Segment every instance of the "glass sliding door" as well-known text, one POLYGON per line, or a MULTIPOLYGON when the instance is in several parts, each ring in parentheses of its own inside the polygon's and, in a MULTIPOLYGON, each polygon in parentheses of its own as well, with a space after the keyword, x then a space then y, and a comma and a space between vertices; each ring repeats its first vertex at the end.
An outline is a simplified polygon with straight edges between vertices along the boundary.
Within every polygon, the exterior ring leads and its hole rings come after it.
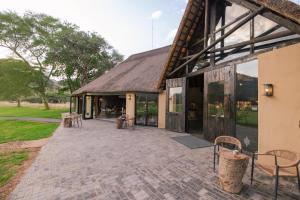
POLYGON ((147 99, 145 95, 138 94, 140 95, 136 95, 136 124, 139 125, 146 125, 147 107, 147 99))
POLYGON ((147 97, 147 120, 146 125, 151 126, 158 126, 158 95, 156 94, 148 94, 147 97))
POLYGON ((257 151, 258 145, 258 63, 257 59, 252 61, 236 65, 236 137, 242 142, 243 146, 246 150, 251 152, 257 151))
POLYGON ((137 94, 136 97, 136 123, 137 125, 150 126, 157 126, 158 124, 158 95, 156 94, 137 94))
POLYGON ((225 122, 225 111, 224 106, 225 108, 224 101, 224 96, 225 98, 224 91, 224 81, 218 81, 216 82, 212 82, 208 84, 208 94, 207 92, 208 98, 208 111, 207 109, 208 116, 208 120, 207 118, 208 124, 208 130, 209 134, 205 138, 211 141, 212 141, 217 137, 222 135, 226 135, 225 122))

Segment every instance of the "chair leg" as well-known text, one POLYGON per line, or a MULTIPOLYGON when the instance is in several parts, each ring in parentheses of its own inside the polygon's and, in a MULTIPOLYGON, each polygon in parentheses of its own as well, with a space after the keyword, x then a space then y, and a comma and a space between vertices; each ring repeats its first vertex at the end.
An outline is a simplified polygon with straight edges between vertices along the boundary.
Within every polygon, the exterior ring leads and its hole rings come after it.
POLYGON ((252 159, 251 172, 251 186, 253 182, 254 168, 255 162, 254 164, 255 158, 255 154, 252 155, 252 159))
POLYGON ((300 179, 299 168, 300 167, 296 166, 297 175, 298 183, 298 187, 300 193, 300 179))
POLYGON ((278 190, 279 180, 279 168, 280 167, 276 166, 276 173, 275 188, 275 200, 277 199, 278 190))
POLYGON ((214 146, 214 150, 213 161, 213 169, 215 173, 215 166, 216 152, 216 146, 214 146))

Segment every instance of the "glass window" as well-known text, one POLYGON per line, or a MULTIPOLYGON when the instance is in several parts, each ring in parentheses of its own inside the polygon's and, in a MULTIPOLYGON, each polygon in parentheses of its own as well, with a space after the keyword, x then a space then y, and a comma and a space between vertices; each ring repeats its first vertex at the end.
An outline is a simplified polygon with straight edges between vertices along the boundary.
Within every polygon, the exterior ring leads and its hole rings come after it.
MULTIPOLYGON (((234 44, 245 41, 249 40, 250 36, 250 22, 248 22, 245 24, 229 36, 225 39, 225 45, 229 45, 234 44)), ((225 24, 227 24, 231 22, 240 16, 248 11, 247 9, 236 4, 231 4, 233 5, 226 8, 225 24)), ((235 26, 236 26, 238 22, 237 22, 225 29, 225 32, 227 32, 235 26)))
POLYGON ((182 91, 182 87, 174 87, 169 89, 169 112, 183 112, 183 108, 182 91))
POLYGON ((136 97, 136 124, 141 125, 153 126, 157 126, 158 124, 158 94, 137 94, 136 97))
POLYGON ((208 84, 208 116, 211 117, 220 117, 224 118, 224 81, 221 81, 217 82, 213 82, 208 84))
POLYGON ((249 62, 243 63, 236 66, 236 111, 236 134, 237 138, 241 141, 245 149, 252 152, 257 150, 258 142, 258 60, 254 60, 249 62))

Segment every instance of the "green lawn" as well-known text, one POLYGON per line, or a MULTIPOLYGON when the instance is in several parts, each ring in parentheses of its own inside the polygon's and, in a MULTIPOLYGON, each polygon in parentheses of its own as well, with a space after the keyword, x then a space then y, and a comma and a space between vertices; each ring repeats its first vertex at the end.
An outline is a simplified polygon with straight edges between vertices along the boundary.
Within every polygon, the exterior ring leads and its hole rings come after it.
POLYGON ((21 121, 0 120, 0 144, 3 143, 14 141, 18 141, 35 140, 45 138, 51 136, 52 134, 56 129, 59 125, 60 124, 52 123, 28 122, 22 121, 21 121))
POLYGON ((25 151, 21 152, 16 152, 12 153, 0 154, 0 187, 7 183, 11 177, 12 178, 16 173, 16 168, 21 165, 24 161, 28 159, 28 153, 25 151))
POLYGON ((43 118, 49 118, 60 119, 61 117, 61 113, 64 113, 70 111, 67 109, 54 109, 46 110, 42 108, 24 107, 19 107, 21 108, 15 107, 0 107, 0 116, 5 116, 24 117, 43 118))
POLYGON ((237 113, 237 124, 253 127, 257 127, 258 125, 258 112, 256 111, 244 111, 238 110, 237 113))

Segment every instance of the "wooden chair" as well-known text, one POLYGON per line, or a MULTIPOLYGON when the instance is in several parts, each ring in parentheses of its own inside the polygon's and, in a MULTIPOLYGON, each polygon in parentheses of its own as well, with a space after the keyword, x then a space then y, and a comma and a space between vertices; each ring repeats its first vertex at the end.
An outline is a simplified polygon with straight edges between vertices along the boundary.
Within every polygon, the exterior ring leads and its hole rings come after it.
POLYGON ((270 176, 275 177, 275 199, 277 199, 277 195, 279 182, 279 177, 297 177, 298 181, 298 188, 300 192, 300 178, 299 171, 300 157, 297 153, 286 150, 272 150, 264 153, 254 153, 252 156, 251 178, 251 184, 252 186, 254 171, 254 167, 256 166, 262 171, 266 174, 270 176), (259 157, 257 156, 270 156, 274 158, 274 164, 269 164, 271 165, 266 164, 258 163, 260 162, 255 163, 255 158, 259 157), (291 168, 296 168, 296 175, 291 171, 288 169, 293 169, 291 168))
POLYGON ((216 138, 214 144, 214 149, 213 164, 213 168, 215 172, 216 159, 217 157, 219 161, 219 159, 220 145, 223 148, 232 148, 240 151, 241 153, 242 151, 242 146, 240 141, 236 138, 229 136, 220 136, 216 138))

